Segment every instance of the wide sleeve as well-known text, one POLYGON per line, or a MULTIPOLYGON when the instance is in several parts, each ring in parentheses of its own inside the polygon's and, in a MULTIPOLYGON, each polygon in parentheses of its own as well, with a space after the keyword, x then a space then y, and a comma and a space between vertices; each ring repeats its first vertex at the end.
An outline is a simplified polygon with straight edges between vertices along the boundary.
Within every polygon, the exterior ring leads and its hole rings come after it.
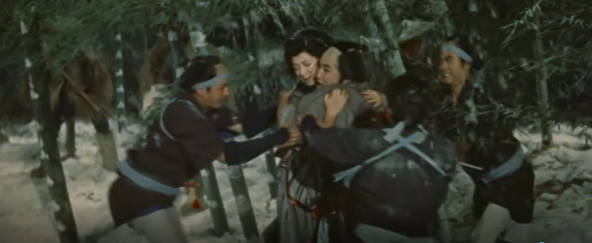
POLYGON ((242 125, 244 134, 248 139, 260 133, 274 125, 276 123, 277 111, 277 106, 273 106, 262 109, 259 108, 255 100, 248 101, 244 101, 240 115, 240 122, 242 125))
POLYGON ((280 145, 286 142, 289 138, 289 131, 285 128, 280 128, 274 132, 266 135, 262 137, 244 141, 238 142, 234 141, 226 142, 224 148, 224 153, 227 165, 236 165, 246 163, 250 161, 265 152, 272 149, 276 146, 280 145))
POLYGON ((221 135, 217 132, 216 127, 204 118, 200 117, 184 102, 173 102, 167 109, 164 118, 164 124, 169 132, 179 144, 181 150, 194 168, 199 169, 203 168, 223 154, 224 144, 221 135))

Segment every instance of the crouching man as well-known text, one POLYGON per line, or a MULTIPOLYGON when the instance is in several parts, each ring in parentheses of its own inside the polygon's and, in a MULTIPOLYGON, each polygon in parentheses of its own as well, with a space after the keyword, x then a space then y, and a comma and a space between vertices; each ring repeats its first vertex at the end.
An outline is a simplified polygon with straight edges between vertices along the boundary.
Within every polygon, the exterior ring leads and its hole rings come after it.
POLYGON ((181 194, 180 187, 202 169, 217 160, 230 165, 235 165, 248 162, 262 153, 276 146, 293 143, 300 138, 297 132, 291 133, 285 128, 281 128, 273 133, 262 138, 241 142, 224 142, 218 130, 216 111, 223 107, 225 99, 229 96, 228 73, 217 56, 202 56, 192 59, 180 82, 180 87, 183 91, 178 95, 178 99, 163 108, 160 114, 150 126, 148 134, 142 147, 128 150, 127 162, 119 164, 119 177, 113 184, 109 193, 110 210, 116 227, 123 224, 128 223, 152 243, 184 243, 188 242, 184 233, 178 214, 172 205, 177 195, 181 194))

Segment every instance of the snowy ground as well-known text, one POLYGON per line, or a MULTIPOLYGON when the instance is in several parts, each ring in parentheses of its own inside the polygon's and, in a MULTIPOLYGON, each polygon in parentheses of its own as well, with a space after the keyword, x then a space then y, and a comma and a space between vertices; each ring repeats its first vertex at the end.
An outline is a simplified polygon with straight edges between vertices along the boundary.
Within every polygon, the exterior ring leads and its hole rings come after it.
MULTIPOLYGON (((535 169, 535 179, 537 198, 535 205, 534 223, 530 225, 517 225, 513 223, 507 230, 509 239, 516 243, 536 243, 540 242, 551 243, 587 243, 592 242, 592 160, 592 150, 585 148, 585 141, 577 138, 577 133, 567 129, 558 127, 555 131, 554 140, 555 146, 537 155, 531 155, 532 151, 540 147, 541 135, 516 133, 530 155, 530 161, 535 169)), ((465 242, 470 235, 472 194, 474 187, 466 173, 459 172, 454 179, 448 199, 445 205, 446 210, 451 220, 455 242, 465 242)))
MULTIPOLYGON (((41 148, 29 127, 22 127, 7 132, 11 143, 0 145, 0 243, 29 243, 60 242, 52 222, 53 215, 46 213, 50 200, 46 180, 33 180, 29 178, 29 171, 39 165, 39 159, 31 156, 41 148)), ((71 202, 80 237, 86 242, 111 243, 143 243, 147 241, 126 226, 113 230, 107 199, 108 188, 115 177, 113 173, 103 170, 97 144, 94 138, 94 129, 91 124, 77 123, 76 128, 76 138, 77 158, 67 160, 63 162, 71 202)), ((233 234, 228 234, 220 238, 209 236, 208 232, 212 225, 211 217, 208 211, 185 217, 183 221, 190 242, 205 242, 220 243, 244 241, 236 206, 226 171, 226 166, 216 162, 215 167, 230 226, 233 234)), ((271 178, 267 173, 264 158, 259 157, 243 168, 254 210, 260 231, 270 222, 275 213, 275 203, 270 201, 269 182, 271 178)), ((138 132, 131 128, 129 132, 118 134, 117 138, 120 158, 125 154, 125 148, 130 146, 133 132, 138 132)), ((65 127, 58 140, 61 151, 65 154, 65 127)))
MULTIPOLYGON (((592 164, 588 158, 592 158, 592 150, 582 150, 584 143, 569 131, 558 130, 555 136, 556 146, 534 157, 532 162, 536 169, 537 183, 540 194, 536 205, 535 222, 528 227, 525 243, 535 242, 558 243, 592 243, 592 220, 590 220, 592 195, 592 164)), ((29 171, 38 165, 40 159, 31 157, 40 147, 29 125, 8 130, 11 143, 0 145, 0 243, 30 243, 59 242, 52 220, 53 215, 46 213, 49 200, 46 180, 33 180, 29 178, 29 171)), ((79 123, 76 126, 77 158, 68 160, 63 163, 65 169, 70 197, 80 237, 85 242, 114 243, 148 242, 126 226, 113 230, 106 195, 114 175, 102 169, 92 125, 79 123)), ((206 211, 186 217, 182 220, 190 242, 243 242, 244 239, 238 218, 236 205, 231 191, 225 166, 217 163, 215 167, 229 222, 234 233, 218 238, 207 234, 212 224, 210 214, 206 211)), ((244 171, 260 232, 271 220, 275 214, 275 203, 270 200, 268 183, 270 178, 267 172, 264 160, 260 157, 244 167, 244 171)), ((456 242, 461 242, 467 237, 472 185, 465 174, 461 172, 455 178, 446 208, 450 218, 456 242)), ((129 146, 134 129, 117 135, 121 159, 124 154, 125 148, 129 146)), ((517 134, 529 151, 533 150, 539 144, 540 136, 517 134)), ((64 145, 65 129, 62 129, 59 140, 61 150, 65 151, 64 145)), ((508 234, 514 234, 516 227, 511 227, 508 234)))

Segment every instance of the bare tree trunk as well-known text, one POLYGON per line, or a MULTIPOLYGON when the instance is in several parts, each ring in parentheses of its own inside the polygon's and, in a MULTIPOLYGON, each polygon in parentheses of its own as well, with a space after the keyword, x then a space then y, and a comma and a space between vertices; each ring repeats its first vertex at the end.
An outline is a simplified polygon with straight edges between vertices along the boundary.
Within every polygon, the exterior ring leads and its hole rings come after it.
MULTIPOLYGON (((53 201, 56 206, 54 211, 55 223, 61 243, 78 243, 79 239, 77 229, 70 202, 65 177, 60 158, 59 150, 57 144, 57 131, 55 128, 55 120, 50 104, 48 74, 41 63, 34 67, 28 58, 25 58, 25 64, 28 71, 29 79, 31 90, 31 96, 35 118, 38 125, 38 133, 41 139, 40 141, 42 146, 41 156, 41 161, 42 167, 48 177, 48 190, 53 201)), ((38 48, 32 51, 36 53, 41 53, 42 46, 39 42, 38 48)), ((24 22, 21 22, 22 27, 22 34, 27 34, 24 22)), ((35 35, 35 28, 33 33, 35 35)), ((36 27, 34 22, 33 26, 36 27)))
POLYGON ((41 163, 46 175, 48 176, 49 191, 52 199, 58 207, 54 213, 60 241, 64 243, 79 243, 77 229, 70 202, 65 178, 57 144, 57 133, 54 127, 55 121, 50 107, 49 100, 48 84, 47 80, 43 80, 44 75, 40 69, 36 74, 32 87, 38 95, 37 99, 32 99, 35 106, 35 117, 41 128, 40 130, 41 140, 43 148, 41 152, 41 163))
POLYGON ((553 125, 550 118, 550 108, 548 98, 547 82, 548 74, 545 66, 544 65, 544 49, 542 41, 542 34, 540 30, 540 9, 535 9, 534 14, 534 20, 536 28, 535 31, 534 51, 535 61, 537 65, 536 73, 537 87, 539 96, 538 99, 539 107, 541 118, 542 140, 543 149, 547 148, 553 144, 553 140, 552 133, 553 125))

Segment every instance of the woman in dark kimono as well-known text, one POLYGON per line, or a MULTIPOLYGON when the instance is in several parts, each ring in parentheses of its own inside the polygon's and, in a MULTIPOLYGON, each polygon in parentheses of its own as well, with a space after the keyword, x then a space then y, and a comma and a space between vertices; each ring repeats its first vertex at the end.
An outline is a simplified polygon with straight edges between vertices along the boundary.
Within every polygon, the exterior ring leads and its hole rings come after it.
POLYGON ((531 222, 533 217, 534 195, 534 174, 532 166, 524 160, 523 150, 521 144, 513 135, 514 127, 502 111, 503 107, 494 100, 491 90, 485 88, 476 72, 481 66, 477 56, 472 54, 469 40, 461 37, 452 37, 447 40, 442 47, 440 68, 443 81, 446 85, 446 90, 443 95, 444 99, 441 115, 438 119, 440 132, 457 141, 457 152, 458 160, 475 184, 473 212, 475 218, 479 219, 471 237, 473 243, 493 243, 501 236, 510 219, 520 224, 526 224, 531 222))

